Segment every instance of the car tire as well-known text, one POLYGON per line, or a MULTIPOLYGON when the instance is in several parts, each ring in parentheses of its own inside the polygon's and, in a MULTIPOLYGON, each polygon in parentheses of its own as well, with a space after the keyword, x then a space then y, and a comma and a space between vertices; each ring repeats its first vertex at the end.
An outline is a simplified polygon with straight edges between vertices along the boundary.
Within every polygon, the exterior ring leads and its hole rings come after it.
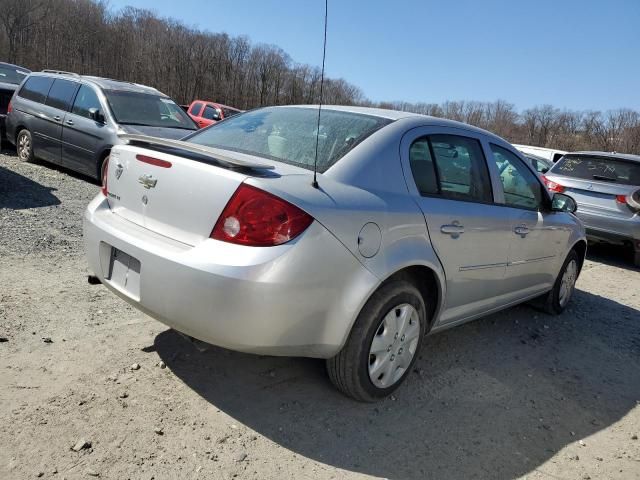
POLYGON ((362 402, 373 402, 389 395, 399 387, 411 370, 420 350, 426 330, 427 319, 425 302, 418 289, 409 280, 399 279, 383 284, 369 299, 357 317, 346 343, 340 352, 334 357, 327 360, 327 370, 332 383, 345 395, 362 402))
POLYGON ((104 171, 109 161, 110 157, 111 156, 107 154, 101 161, 97 172, 98 176, 98 182, 102 184, 102 183, 104 176, 104 171))
POLYGON ((18 134, 16 138, 16 152, 20 160, 27 162, 32 162, 34 159, 33 147, 33 143, 32 136, 29 130, 23 128, 18 134))
POLYGON ((576 281, 580 270, 580 260, 575 250, 571 250, 564 262, 562 267, 555 282, 552 290, 542 298, 542 309, 547 313, 551 315, 559 315, 564 311, 569 303, 574 290, 576 281))

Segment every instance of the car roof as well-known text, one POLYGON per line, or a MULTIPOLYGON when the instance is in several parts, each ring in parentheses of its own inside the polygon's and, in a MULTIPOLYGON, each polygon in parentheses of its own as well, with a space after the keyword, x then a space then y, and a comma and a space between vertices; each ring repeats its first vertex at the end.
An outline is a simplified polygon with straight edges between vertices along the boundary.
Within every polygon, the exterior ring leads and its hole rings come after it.
MULTIPOLYGON (((503 139, 490 132, 468 124, 452 120, 403 111, 369 107, 330 105, 322 105, 322 110, 340 111, 378 117, 394 121, 403 120, 414 123, 414 126, 436 126, 463 129, 483 134, 504 141, 503 139)), ((304 108, 311 108, 318 109, 319 105, 290 105, 285 107, 304 108)))
POLYGON ((212 101, 204 100, 195 100, 191 103, 203 103, 208 105, 212 105, 221 108, 226 108, 240 112, 242 112, 243 111, 237 108, 220 103, 212 101))
POLYGON ((640 155, 629 154, 625 154, 614 152, 590 151, 580 151, 576 152, 571 152, 566 154, 565 156, 577 156, 581 155, 586 156, 592 156, 610 159, 619 159, 626 160, 634 162, 640 162, 640 155))
POLYGON ((153 94, 167 97, 165 94, 152 87, 129 82, 100 77, 87 75, 81 75, 69 72, 55 71, 32 72, 32 75, 37 76, 44 76, 56 78, 61 78, 73 81, 84 81, 92 84, 104 90, 126 91, 131 92, 153 94))

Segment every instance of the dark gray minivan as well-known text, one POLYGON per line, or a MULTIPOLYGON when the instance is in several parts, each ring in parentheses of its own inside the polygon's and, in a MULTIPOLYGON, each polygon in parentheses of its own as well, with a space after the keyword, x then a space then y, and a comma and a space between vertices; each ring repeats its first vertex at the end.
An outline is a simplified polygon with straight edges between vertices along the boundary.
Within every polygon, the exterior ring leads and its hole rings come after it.
POLYGON ((102 167, 113 145, 121 143, 118 133, 133 133, 173 139, 183 138, 198 128, 191 118, 169 97, 153 88, 137 84, 65 72, 46 70, 29 75, 11 100, 11 107, 6 119, 7 139, 16 146, 18 155, 21 159, 28 161, 36 157, 96 178, 100 180, 102 167))

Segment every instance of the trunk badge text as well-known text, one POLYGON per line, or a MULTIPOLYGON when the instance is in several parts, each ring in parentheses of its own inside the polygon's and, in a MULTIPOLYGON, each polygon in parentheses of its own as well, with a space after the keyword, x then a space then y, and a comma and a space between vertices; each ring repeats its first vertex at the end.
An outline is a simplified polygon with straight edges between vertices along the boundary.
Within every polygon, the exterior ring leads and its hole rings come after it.
POLYGON ((155 187, 157 183, 157 179, 153 179, 153 177, 149 174, 145 174, 141 176, 140 176, 138 180, 139 183, 143 185, 144 188, 148 189, 155 188, 155 187))
POLYGON ((121 176, 123 172, 123 168, 124 168, 122 164, 118 163, 116 166, 115 175, 117 180, 118 179, 121 177, 121 176))

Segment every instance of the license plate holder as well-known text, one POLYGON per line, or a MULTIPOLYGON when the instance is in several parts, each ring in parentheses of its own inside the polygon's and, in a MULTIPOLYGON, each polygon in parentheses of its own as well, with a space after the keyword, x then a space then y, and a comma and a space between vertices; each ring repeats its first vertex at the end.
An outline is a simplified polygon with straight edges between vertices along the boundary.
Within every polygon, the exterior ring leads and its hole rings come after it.
POLYGON ((132 256, 112 246, 111 252, 109 272, 108 280, 112 285, 136 300, 140 299, 140 278, 141 264, 139 260, 132 256))

